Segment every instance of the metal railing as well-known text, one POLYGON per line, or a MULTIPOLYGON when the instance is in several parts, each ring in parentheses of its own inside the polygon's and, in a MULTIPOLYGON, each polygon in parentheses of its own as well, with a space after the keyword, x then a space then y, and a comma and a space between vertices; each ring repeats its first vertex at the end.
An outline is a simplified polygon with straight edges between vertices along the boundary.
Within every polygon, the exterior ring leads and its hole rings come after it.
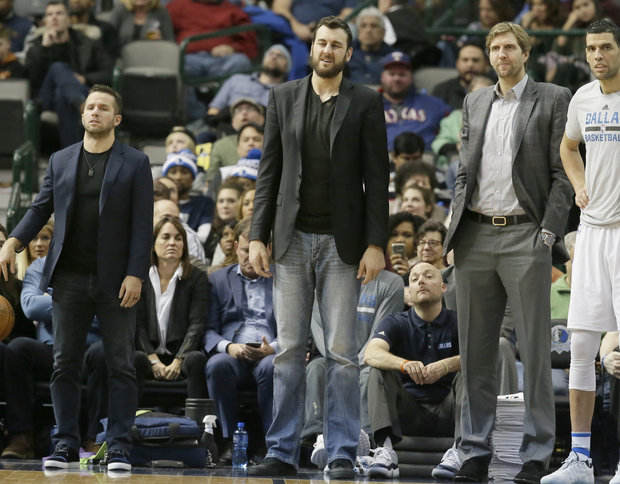
POLYGON ((24 215, 29 206, 38 184, 37 175, 37 152, 32 141, 28 140, 14 151, 12 165, 12 188, 6 215, 7 221, 7 229, 10 233, 24 215))

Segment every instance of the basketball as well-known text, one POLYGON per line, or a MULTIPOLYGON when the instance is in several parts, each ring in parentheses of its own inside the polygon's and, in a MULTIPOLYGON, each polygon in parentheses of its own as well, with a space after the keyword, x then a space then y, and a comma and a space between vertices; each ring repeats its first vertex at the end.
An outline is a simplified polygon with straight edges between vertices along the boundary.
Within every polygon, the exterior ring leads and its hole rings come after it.
POLYGON ((13 329, 15 320, 15 316, 13 308, 9 301, 4 297, 0 295, 0 340, 4 340, 5 338, 9 336, 13 329))

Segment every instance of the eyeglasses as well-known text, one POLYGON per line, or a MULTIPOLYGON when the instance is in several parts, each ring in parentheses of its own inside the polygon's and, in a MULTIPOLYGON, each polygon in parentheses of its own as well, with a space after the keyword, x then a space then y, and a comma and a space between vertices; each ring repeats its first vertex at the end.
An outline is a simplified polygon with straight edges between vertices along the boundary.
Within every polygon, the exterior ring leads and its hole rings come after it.
POLYGON ((442 245, 442 242, 435 240, 420 240, 417 245, 422 248, 426 245, 433 249, 438 247, 442 245))

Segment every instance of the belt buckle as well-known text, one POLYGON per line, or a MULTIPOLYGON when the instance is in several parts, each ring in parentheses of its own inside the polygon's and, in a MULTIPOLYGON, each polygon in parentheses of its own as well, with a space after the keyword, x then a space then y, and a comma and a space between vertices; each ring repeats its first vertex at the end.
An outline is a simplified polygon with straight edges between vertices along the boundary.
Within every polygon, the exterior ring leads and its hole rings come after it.
POLYGON ((507 224, 507 220, 505 216, 493 216, 492 218, 492 222, 491 222, 493 226, 506 226, 507 224))

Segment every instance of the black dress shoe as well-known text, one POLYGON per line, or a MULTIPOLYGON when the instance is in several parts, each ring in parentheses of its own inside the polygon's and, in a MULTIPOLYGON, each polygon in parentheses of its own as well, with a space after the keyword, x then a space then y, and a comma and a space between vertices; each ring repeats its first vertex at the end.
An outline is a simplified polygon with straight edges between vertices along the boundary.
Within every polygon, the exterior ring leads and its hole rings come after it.
POLYGON ((470 458, 463 463, 459 471, 455 472, 454 481, 461 482, 486 482, 488 479, 488 460, 480 457, 470 458))
POLYGON ((547 469, 541 462, 537 461, 529 461, 524 463, 522 467, 520 472, 514 477, 514 482, 522 484, 539 484, 541 478, 547 474, 547 469))
POLYGON ((337 459, 329 464, 327 473, 330 479, 338 480, 347 479, 355 479, 355 471, 352 462, 346 459, 337 459))
POLYGON ((233 450, 232 442, 226 441, 219 452, 219 462, 220 464, 228 466, 232 464, 232 460, 233 450))
POLYGON ((297 473, 296 468, 292 465, 273 457, 267 457, 261 464, 254 466, 248 467, 247 472, 248 476, 278 477, 295 476, 297 473))

